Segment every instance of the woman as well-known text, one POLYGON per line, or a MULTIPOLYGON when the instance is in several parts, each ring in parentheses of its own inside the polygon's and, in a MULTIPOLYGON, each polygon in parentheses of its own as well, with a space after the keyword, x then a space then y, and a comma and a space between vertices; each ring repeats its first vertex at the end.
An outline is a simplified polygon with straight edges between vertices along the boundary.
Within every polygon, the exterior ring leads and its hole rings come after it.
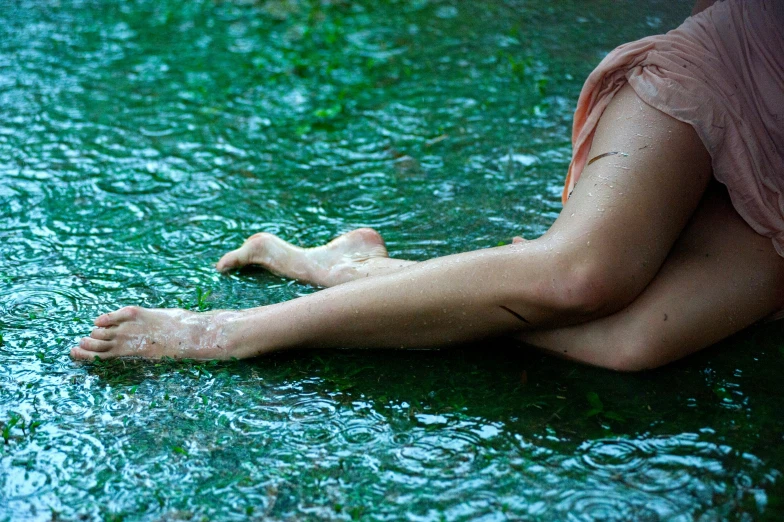
POLYGON ((589 76, 578 102, 573 135, 574 155, 566 184, 564 209, 546 235, 528 242, 517 237, 511 245, 417 262, 389 259, 382 238, 369 228, 353 231, 320 248, 303 250, 268 234, 257 234, 218 261, 221 272, 254 263, 280 274, 332 288, 293 301, 246 310, 199 314, 178 310, 148 310, 130 306, 96 318, 94 331, 70 352, 75 359, 134 357, 243 358, 294 347, 417 347, 447 345, 506 334, 571 359, 602 367, 628 371, 656 367, 712 344, 784 308, 784 129, 784 42, 779 28, 784 27, 784 6, 776 0, 726 0, 715 3, 698 1, 694 13, 679 29, 618 47, 589 76))

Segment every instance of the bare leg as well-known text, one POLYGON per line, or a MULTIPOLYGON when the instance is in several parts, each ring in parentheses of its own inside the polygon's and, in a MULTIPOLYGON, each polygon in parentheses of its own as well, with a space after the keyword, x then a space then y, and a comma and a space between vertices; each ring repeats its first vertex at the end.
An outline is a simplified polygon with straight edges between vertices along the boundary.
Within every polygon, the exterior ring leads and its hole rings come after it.
POLYGON ((251 236, 239 249, 229 252, 220 259, 216 267, 219 271, 224 272, 250 265, 260 266, 276 274, 327 287, 370 276, 389 274, 415 262, 389 258, 384 241, 374 229, 362 228, 344 234, 325 245, 314 248, 304 248, 298 247, 268 233, 261 233, 251 236))
POLYGON ((784 307, 784 259, 776 253, 770 240, 754 232, 734 210, 724 189, 715 186, 708 194, 657 276, 640 296, 626 308, 612 315, 579 325, 549 330, 531 331, 518 335, 521 340, 561 356, 594 365, 622 370, 639 370, 660 366, 711 345, 770 315, 784 307))
MULTIPOLYGON (((784 261, 776 253, 769 240, 752 231, 734 211, 724 188, 714 184, 657 275, 645 291, 628 307, 610 316, 569 327, 546 330, 531 330, 519 335, 519 339, 564 357, 595 365, 625 370, 633 370, 656 367, 708 346, 784 307, 784 297, 765 290, 782 288, 784 261), (714 306, 710 293, 723 300, 723 306, 714 306)), ((325 286, 394 271, 413 262, 367 255, 344 258, 336 257, 336 265, 330 271, 337 269, 344 277, 325 286)), ((308 251, 292 246, 292 257, 308 251)), ((381 236, 368 234, 373 240, 368 245, 371 249, 381 236)), ((524 242, 523 237, 514 237, 514 243, 524 242)))
MULTIPOLYGON (((542 328, 579 323, 616 312, 629 304, 652 281, 698 204, 710 177, 709 158, 692 128, 642 103, 629 87, 621 90, 607 109, 594 137, 592 157, 611 151, 625 152, 589 165, 561 215, 545 236, 534 241, 440 258, 408 266, 387 275, 357 280, 285 303, 244 311, 215 325, 227 339, 225 356, 246 357, 290 347, 412 347, 451 344, 538 327, 542 328)), ((169 345, 143 351, 131 350, 146 333, 150 315, 165 312, 132 310, 112 313, 97 320, 98 331, 72 351, 73 357, 140 355, 152 358, 178 351, 169 345), (120 341, 103 340, 111 334, 120 341), (101 352, 93 348, 99 340, 101 352)), ((176 321, 168 325, 173 332, 181 327, 176 321)))

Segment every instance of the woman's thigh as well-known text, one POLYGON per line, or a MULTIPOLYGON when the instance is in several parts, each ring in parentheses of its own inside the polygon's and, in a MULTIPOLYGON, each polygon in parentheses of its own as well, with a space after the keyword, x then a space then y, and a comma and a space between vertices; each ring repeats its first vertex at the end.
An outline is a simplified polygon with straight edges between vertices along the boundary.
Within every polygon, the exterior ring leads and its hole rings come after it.
POLYGON ((628 84, 618 92, 603 114, 596 130, 589 158, 599 158, 586 166, 575 188, 560 215, 549 231, 537 241, 550 245, 555 253, 556 272, 563 269, 563 281, 553 281, 566 294, 575 284, 570 272, 576 270, 609 302, 604 314, 619 309, 639 294, 655 275, 699 203, 711 176, 710 157, 693 128, 642 102, 628 84))
POLYGON ((784 259, 776 253, 771 241, 753 231, 733 209, 725 189, 717 183, 707 191, 701 204, 658 273, 644 291, 627 307, 612 315, 576 326, 525 333, 519 337, 523 341, 568 358, 599 366, 623 370, 636 370, 660 366, 715 343, 768 316, 784 306, 784 259))

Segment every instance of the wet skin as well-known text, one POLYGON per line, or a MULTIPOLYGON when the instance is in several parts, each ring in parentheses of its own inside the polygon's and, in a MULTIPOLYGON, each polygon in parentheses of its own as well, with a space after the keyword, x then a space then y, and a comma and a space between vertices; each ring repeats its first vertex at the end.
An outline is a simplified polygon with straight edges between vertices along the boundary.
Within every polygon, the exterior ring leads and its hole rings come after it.
MULTIPOLYGON (((95 327, 90 336, 82 339, 77 347, 72 348, 71 354, 74 359, 110 358, 131 356, 154 359, 165 357, 200 359, 228 359, 233 357, 238 342, 235 322, 244 315, 242 311, 222 311, 198 313, 180 309, 147 309, 139 307, 125 307, 114 312, 102 315, 95 320, 95 327)), ((239 248, 224 255, 215 266, 218 271, 225 272, 251 265, 259 266, 277 274, 322 286, 332 286, 361 276, 362 268, 372 260, 390 260, 391 268, 404 266, 412 262, 389 259, 383 239, 375 230, 365 228, 349 232, 321 247, 307 249, 295 246, 271 234, 261 233, 252 236, 239 248)))
MULTIPOLYGON (((784 302, 784 264, 768 241, 747 228, 728 205, 704 204, 711 175, 710 157, 692 128, 643 103, 628 85, 620 90, 603 114, 593 140, 590 157, 600 157, 608 151, 623 150, 630 152, 610 162, 601 160, 587 166, 578 185, 550 230, 537 240, 416 262, 389 259, 381 237, 370 229, 360 229, 316 249, 300 249, 266 233, 252 236, 241 248, 224 256, 218 263, 219 271, 256 263, 276 273, 333 288, 284 303, 240 311, 198 315, 183 311, 125 308, 96 320, 96 330, 71 351, 74 358, 137 356, 145 357, 244 358, 293 347, 402 348, 442 346, 537 330, 565 333, 586 351, 568 356, 585 363, 621 370, 637 370, 659 366, 717 342, 780 309, 784 302), (708 277, 716 290, 696 301, 681 280, 694 281, 696 275, 708 277), (698 235, 710 243, 672 257, 673 245, 689 242, 695 223, 706 223, 698 235), (739 243, 718 258, 700 251, 719 244, 729 235, 739 243), (592 329, 566 330, 579 324, 598 324, 601 335, 611 337, 613 343, 590 343, 592 329), (674 303, 685 303, 674 322, 660 323, 674 303), (596 321, 624 310, 633 312, 608 326, 596 321), (721 207, 720 218, 701 219, 721 207), (750 283, 742 287, 733 284, 740 276, 750 283), (650 227, 650 216, 657 216, 657 226, 650 227)), ((548 350, 562 341, 556 338, 534 340, 548 350)))

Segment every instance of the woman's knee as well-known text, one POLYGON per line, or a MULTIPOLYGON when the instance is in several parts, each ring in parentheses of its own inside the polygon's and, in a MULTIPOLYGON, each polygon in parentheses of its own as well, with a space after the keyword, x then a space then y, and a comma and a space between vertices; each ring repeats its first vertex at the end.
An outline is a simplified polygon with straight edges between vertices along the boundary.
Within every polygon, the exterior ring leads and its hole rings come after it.
POLYGON ((672 345, 661 325, 645 318, 630 317, 628 318, 618 318, 615 325, 607 334, 607 355, 605 367, 622 372, 636 372, 658 368, 671 361, 669 355, 679 348, 672 345))
POLYGON ((601 259, 602 256, 564 251, 555 262, 555 279, 549 284, 542 287, 542 300, 548 302, 558 313, 583 318, 596 318, 605 316, 620 310, 632 302, 648 283, 642 277, 630 272, 627 268, 619 269, 616 260, 601 259))

